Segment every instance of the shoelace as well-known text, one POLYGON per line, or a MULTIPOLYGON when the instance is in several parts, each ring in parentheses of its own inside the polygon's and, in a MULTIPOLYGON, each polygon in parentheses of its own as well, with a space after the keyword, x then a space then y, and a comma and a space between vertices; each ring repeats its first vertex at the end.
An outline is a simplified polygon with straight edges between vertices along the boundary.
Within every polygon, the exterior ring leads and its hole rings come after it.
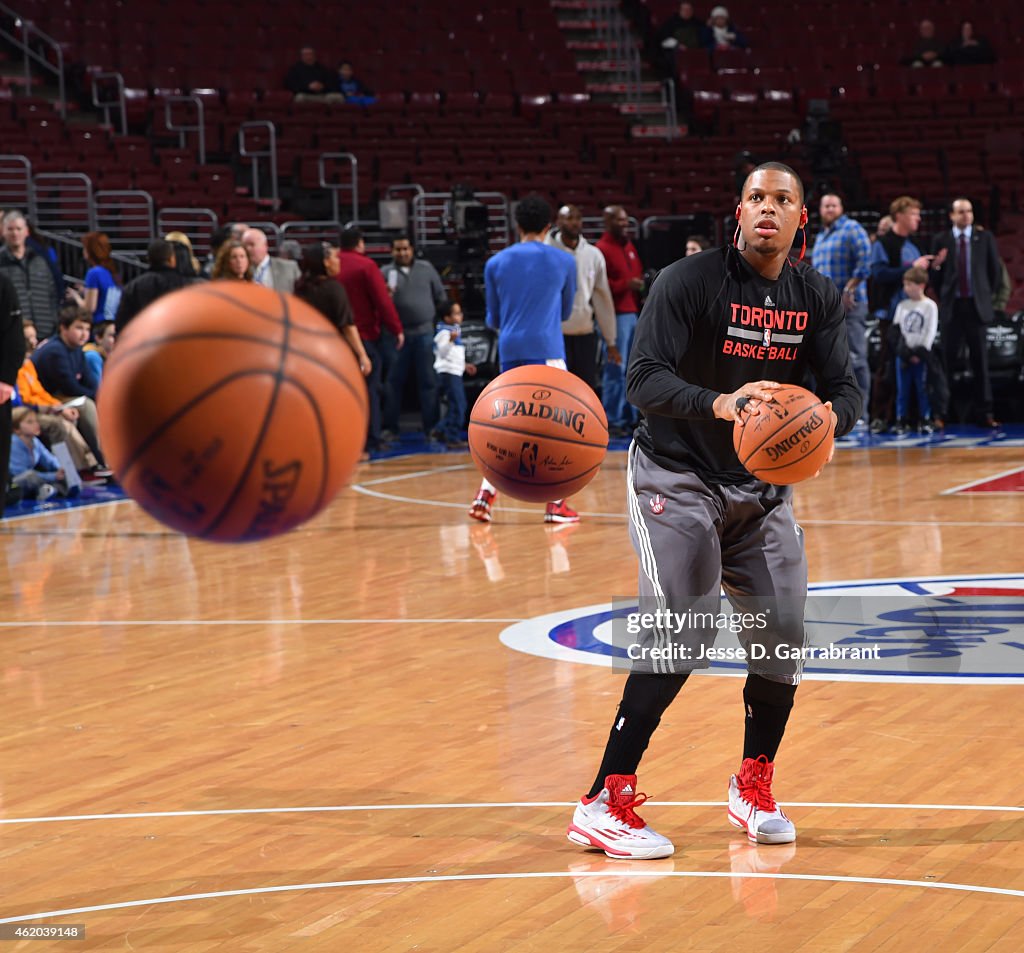
POLYGON ((767 770, 768 764, 762 755, 755 763, 750 774, 744 778, 738 780, 741 796, 746 800, 753 804, 758 811, 771 813, 777 809, 777 804, 773 796, 771 786, 773 781, 767 770))
POLYGON ((633 829, 640 829, 646 826, 644 821, 636 814, 635 808, 639 807, 648 799, 648 795, 641 793, 636 793, 628 801, 620 799, 608 801, 608 808, 610 813, 619 820, 625 823, 633 829))

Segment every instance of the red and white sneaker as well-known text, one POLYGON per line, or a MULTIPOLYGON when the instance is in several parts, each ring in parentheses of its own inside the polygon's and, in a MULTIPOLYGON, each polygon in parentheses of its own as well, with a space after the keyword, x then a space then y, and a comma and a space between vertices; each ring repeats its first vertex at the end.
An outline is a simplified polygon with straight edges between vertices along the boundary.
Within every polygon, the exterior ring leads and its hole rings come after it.
POLYGON ((592 798, 584 798, 577 804, 572 821, 567 830, 567 838, 573 843, 602 850, 609 857, 615 859, 653 859, 667 857, 674 853, 674 846, 669 840, 652 829, 634 811, 647 800, 647 795, 636 793, 636 775, 609 775, 601 792, 592 798))
POLYGON ((579 514, 563 501, 557 501, 547 503, 544 519, 545 523, 577 523, 580 519, 579 514))
POLYGON ((729 786, 728 820, 736 827, 746 830, 749 839, 752 843, 767 844, 786 844, 796 841, 796 830, 794 825, 775 800, 772 793, 774 762, 768 762, 766 756, 762 755, 756 759, 748 758, 743 760, 739 774, 731 776, 729 786))
POLYGON ((482 522, 491 522, 491 507, 496 497, 496 494, 485 489, 481 488, 476 499, 472 503, 468 513, 470 517, 482 522))

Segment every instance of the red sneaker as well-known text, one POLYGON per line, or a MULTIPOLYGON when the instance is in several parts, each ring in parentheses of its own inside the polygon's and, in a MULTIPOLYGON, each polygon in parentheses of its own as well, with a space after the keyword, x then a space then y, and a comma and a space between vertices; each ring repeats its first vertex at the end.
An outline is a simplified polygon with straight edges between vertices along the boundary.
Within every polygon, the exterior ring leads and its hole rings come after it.
POLYGON ((485 489, 481 489, 478 494, 477 498, 472 503, 468 513, 471 518, 483 522, 491 522, 491 507, 496 497, 496 494, 485 489))
POLYGON ((580 519, 580 515, 563 501, 547 503, 544 521, 547 523, 578 523, 580 519))
POLYGON ((672 842, 648 826, 635 810, 643 804, 648 796, 636 793, 636 775, 609 775, 605 780, 605 787, 593 798, 584 798, 577 804, 572 821, 567 830, 567 839, 580 846, 597 848, 613 859, 655 859, 669 856, 675 851, 672 842))
POLYGON ((748 758, 743 761, 739 774, 731 776, 729 784, 728 820, 733 825, 746 831, 750 842, 761 844, 779 844, 792 843, 797 839, 795 826, 775 800, 772 791, 774 762, 769 762, 763 755, 756 759, 748 758))

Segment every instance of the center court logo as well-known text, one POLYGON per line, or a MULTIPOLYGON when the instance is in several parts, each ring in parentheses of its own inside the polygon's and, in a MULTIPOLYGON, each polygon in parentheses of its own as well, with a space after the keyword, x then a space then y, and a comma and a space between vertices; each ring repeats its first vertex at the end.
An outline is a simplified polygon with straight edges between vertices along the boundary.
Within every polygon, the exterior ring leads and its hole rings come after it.
MULTIPOLYGON (((850 648, 878 645, 878 659, 858 659, 853 651, 838 659, 815 658, 807 662, 804 672, 807 680, 845 680, 995 684, 1024 684, 1024 575, 988 575, 854 581, 817 584, 810 587, 806 618, 811 642, 850 648)), ((636 602, 596 605, 562 611, 516 623, 500 633, 501 642, 514 650, 555 660, 611 667, 613 659, 624 660, 623 647, 613 644, 612 629, 637 612, 636 602)), ((705 674, 744 676, 745 662, 715 660, 705 674)), ((715 648, 739 646, 735 636, 720 630, 715 648)))

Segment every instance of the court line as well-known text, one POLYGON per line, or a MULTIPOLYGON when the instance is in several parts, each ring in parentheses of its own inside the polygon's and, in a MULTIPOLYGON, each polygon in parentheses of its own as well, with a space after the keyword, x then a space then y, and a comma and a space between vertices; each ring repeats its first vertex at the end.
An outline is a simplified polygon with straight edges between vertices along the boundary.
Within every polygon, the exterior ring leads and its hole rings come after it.
POLYGON ((473 469, 472 464, 459 464, 421 470, 363 481, 356 485, 366 486, 399 481, 414 478, 421 476, 428 476, 439 473, 473 469))
POLYGON ((1024 897, 1024 890, 947 882, 815 874, 715 871, 659 871, 615 870, 615 861, 610 861, 608 870, 582 871, 518 872, 381 878, 274 886, 169 896, 47 911, 0 919, 0 924, 22 922, 39 919, 125 909, 160 904, 346 887, 491 881, 504 880, 602 878, 659 878, 664 877, 724 879, 759 879, 898 886, 1000 895, 1014 897, 1024 897))
MULTIPOLYGON (((221 809, 52 816, 17 818, 0 818, 0 825, 107 820, 278 814, 325 813, 374 811, 493 809, 551 807, 566 808, 573 807, 577 802, 484 802, 311 806, 243 809, 221 809)), ((957 805, 871 802, 803 802, 785 801, 789 807, 846 809, 955 811, 1024 813, 1024 807, 1003 805, 957 805)), ((721 800, 695 801, 651 801, 646 804, 663 807, 724 807, 726 802, 721 800)))
POLYGON ((120 499, 91 502, 82 502, 72 506, 34 512, 18 515, 7 516, 3 518, 0 527, 7 524, 66 513, 73 513, 88 509, 103 507, 131 502, 131 498, 126 496, 120 499))
POLYGON ((948 495, 957 493, 973 487, 1024 471, 1024 467, 1019 466, 1009 470, 985 477, 957 486, 941 491, 939 495, 948 495))
POLYGON ((0 628, 32 628, 100 626, 213 626, 236 625, 309 625, 434 624, 516 623, 526 621, 521 618, 436 618, 350 619, 292 619, 176 620, 73 620, 51 621, 0 621, 0 628))

